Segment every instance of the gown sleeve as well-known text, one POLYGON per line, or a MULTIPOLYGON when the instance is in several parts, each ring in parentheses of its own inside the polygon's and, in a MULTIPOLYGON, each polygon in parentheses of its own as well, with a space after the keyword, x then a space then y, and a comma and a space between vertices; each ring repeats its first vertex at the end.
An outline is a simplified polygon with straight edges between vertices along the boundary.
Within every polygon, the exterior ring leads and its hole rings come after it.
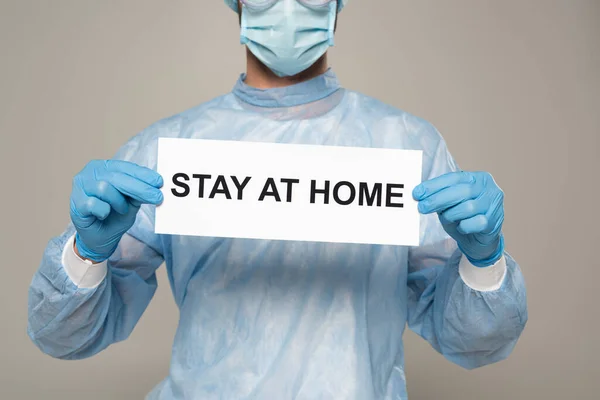
MULTIPOLYGON (((527 322, 526 290, 523 276, 516 261, 506 251, 495 266, 478 269, 470 264, 460 251, 455 241, 446 234, 436 214, 421 215, 421 246, 409 248, 408 267, 408 325, 410 329, 430 343, 432 347, 450 361, 467 369, 475 368, 503 360, 511 353, 527 322)), ((425 155, 428 167, 422 179, 427 180, 446 173, 459 170, 442 138, 435 151, 425 155)))
MULTIPOLYGON (((164 261, 162 244, 159 236, 154 233, 153 209, 148 205, 142 205, 133 226, 122 238, 115 253, 105 262, 91 265, 80 259, 73 250, 75 229, 71 223, 62 234, 50 240, 46 248, 39 266, 30 283, 28 301, 28 335, 36 346, 43 352, 53 357, 63 359, 78 359, 90 357, 114 343, 125 340, 132 332, 153 297, 157 287, 156 270, 164 261)), ((133 162, 151 168, 156 168, 156 131, 152 127, 133 138, 122 147, 114 158, 133 162)))

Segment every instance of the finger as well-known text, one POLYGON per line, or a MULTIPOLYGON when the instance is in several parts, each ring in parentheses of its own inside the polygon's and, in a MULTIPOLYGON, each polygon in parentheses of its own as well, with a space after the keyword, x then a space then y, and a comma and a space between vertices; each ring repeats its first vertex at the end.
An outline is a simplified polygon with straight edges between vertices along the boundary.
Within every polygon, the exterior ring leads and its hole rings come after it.
POLYGON ((95 197, 91 196, 86 196, 79 199, 74 200, 72 208, 75 213, 79 216, 83 218, 95 217, 100 220, 104 220, 109 216, 111 209, 109 204, 95 197))
POLYGON ((142 206, 141 205, 142 203, 138 201, 131 198, 128 198, 128 202, 134 207, 138 208, 142 206))
POLYGON ((122 215, 127 214, 129 207, 129 205, 126 199, 116 188, 106 181, 86 181, 84 184, 84 190, 86 195, 95 197, 107 203, 118 213, 122 215))
POLYGON ((485 200, 481 198, 476 200, 468 200, 448 209, 442 213, 442 217, 449 222, 457 222, 468 219, 480 214, 485 215, 490 207, 485 200))
POLYGON ((445 214, 443 213, 439 214, 438 213, 439 220, 443 226, 456 225, 454 222, 450 221, 445 218, 445 214))
POLYGON ((143 204, 152 204, 156 205, 161 203, 163 199, 162 191, 138 179, 126 174, 120 173, 109 173, 107 177, 108 182, 124 195, 143 204))
POLYGON ((488 220, 486 216, 481 214, 475 216, 468 219, 463 220, 459 223, 457 228, 458 232, 464 235, 479 233, 484 232, 487 228, 488 224, 488 220))
POLYGON ((158 188, 162 187, 164 182, 162 176, 155 171, 146 167, 141 166, 131 162, 116 160, 106 160, 105 164, 107 171, 117 173, 125 174, 140 180, 153 187, 158 188))
POLYGON ((475 177, 471 172, 451 172, 421 183, 413 189, 413 198, 416 200, 422 200, 438 192, 443 189, 460 184, 471 184, 475 182, 475 177))
POLYGON ((418 205, 418 208, 421 213, 426 214, 437 212, 441 212, 446 210, 468 200, 474 199, 478 196, 477 189, 474 185, 468 184, 459 184, 443 189, 420 201, 418 205))

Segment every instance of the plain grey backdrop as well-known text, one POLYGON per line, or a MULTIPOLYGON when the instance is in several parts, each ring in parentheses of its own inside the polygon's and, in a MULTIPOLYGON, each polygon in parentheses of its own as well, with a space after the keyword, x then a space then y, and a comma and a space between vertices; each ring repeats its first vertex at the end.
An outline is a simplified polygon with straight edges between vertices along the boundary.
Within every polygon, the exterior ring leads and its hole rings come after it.
MULTIPOLYGON (((547 0, 351 1, 340 17, 335 48, 331 52, 331 64, 345 86, 377 98, 431 121, 441 132, 462 169, 490 171, 506 194, 506 234, 508 251, 519 261, 527 281, 530 321, 512 356, 506 361, 471 372, 450 364, 413 333, 405 334, 407 377, 411 399, 600 399, 599 336, 600 263, 598 225, 600 102, 600 0, 547 0)), ((71 178, 92 158, 108 158, 131 136, 152 123, 229 91, 245 66, 236 16, 219 0, 134 0, 118 1, 66 0, 0 0, 0 97, 1 203, 0 378, 0 399, 140 399, 167 374, 171 345, 178 317, 163 267, 160 272, 158 293, 129 340, 113 346, 92 359, 75 362, 53 360, 39 352, 26 336, 28 286, 48 240, 62 231, 67 224, 71 178)))

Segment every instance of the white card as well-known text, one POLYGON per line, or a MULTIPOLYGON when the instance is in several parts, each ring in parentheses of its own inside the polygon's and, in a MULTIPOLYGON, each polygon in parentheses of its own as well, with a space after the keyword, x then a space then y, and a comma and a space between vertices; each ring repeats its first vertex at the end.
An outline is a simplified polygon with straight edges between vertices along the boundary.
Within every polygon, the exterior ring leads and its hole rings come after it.
POLYGON ((416 202, 412 197, 412 190, 421 182, 422 164, 422 151, 387 149, 193 139, 159 138, 157 172, 164 178, 164 202, 156 209, 155 232, 161 234, 258 239, 419 246, 419 215, 416 202))

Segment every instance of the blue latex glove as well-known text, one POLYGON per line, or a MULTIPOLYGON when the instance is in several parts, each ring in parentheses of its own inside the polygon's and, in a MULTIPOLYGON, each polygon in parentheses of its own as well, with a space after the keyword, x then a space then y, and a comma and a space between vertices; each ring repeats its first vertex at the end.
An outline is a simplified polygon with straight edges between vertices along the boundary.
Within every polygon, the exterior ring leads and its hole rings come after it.
POLYGON ((75 239, 77 249, 81 257, 97 262, 101 262, 109 258, 116 249, 121 238, 133 225, 141 204, 160 204, 164 197, 159 189, 164 184, 161 176, 153 170, 125 161, 95 160, 87 164, 83 170, 74 178, 70 203, 70 215, 77 232, 75 239))
POLYGON ((502 232, 502 225, 504 220, 503 191, 499 188, 490 174, 485 172, 452 172, 424 182, 417 186, 413 192, 413 198, 419 202, 418 209, 422 214, 438 213, 439 219, 446 232, 457 242, 460 249, 473 265, 480 267, 484 267, 492 265, 500 259, 504 250, 504 242, 502 232))

